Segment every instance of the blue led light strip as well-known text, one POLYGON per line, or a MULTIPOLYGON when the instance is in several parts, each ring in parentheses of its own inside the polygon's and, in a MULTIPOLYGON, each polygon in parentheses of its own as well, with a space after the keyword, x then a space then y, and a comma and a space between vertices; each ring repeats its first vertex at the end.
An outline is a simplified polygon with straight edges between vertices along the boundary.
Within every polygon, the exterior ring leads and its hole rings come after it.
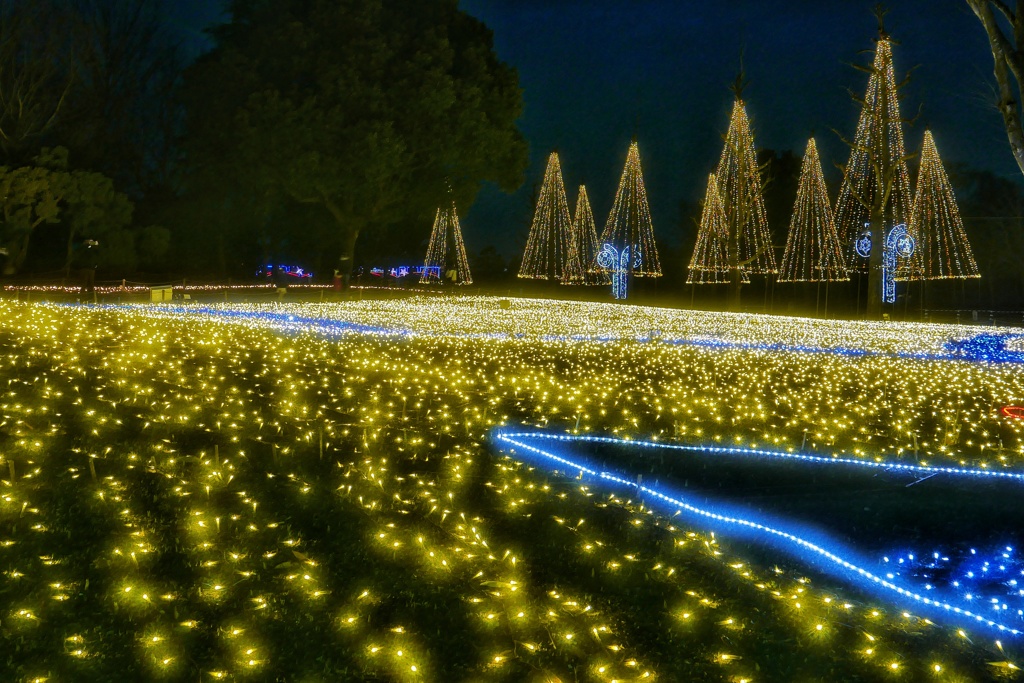
POLYGON ((720 514, 697 506, 612 472, 598 470, 545 449, 532 445, 527 441, 585 442, 642 448, 659 448, 776 457, 794 457, 811 461, 876 467, 900 471, 930 472, 958 475, 1006 475, 1019 480, 1024 479, 1024 475, 1016 473, 996 473, 979 470, 962 470, 955 468, 936 468, 818 457, 753 449, 685 446, 646 441, 635 441, 605 437, 564 435, 533 432, 494 430, 492 438, 516 456, 528 454, 555 466, 552 471, 558 471, 560 466, 579 474, 580 478, 588 477, 644 494, 675 512, 683 512, 730 527, 760 535, 765 540, 781 541, 783 545, 805 551, 815 558, 851 574, 867 587, 878 589, 884 594, 896 595, 926 608, 940 618, 946 617, 989 627, 1000 632, 1019 636, 1021 631, 950 603, 930 598, 901 586, 859 566, 836 553, 788 531, 736 516, 720 514))
POLYGON ((957 476, 972 476, 1010 479, 1024 482, 1024 472, 1014 471, 993 471, 982 469, 975 469, 902 464, 893 462, 864 460, 849 458, 815 456, 798 453, 751 448, 704 445, 692 445, 647 441, 642 441, 590 435, 572 435, 538 432, 502 432, 501 437, 522 438, 534 440, 548 440, 564 442, 584 442, 644 448, 655 448, 714 454, 777 458, 834 465, 845 465, 927 475, 946 474, 957 476))

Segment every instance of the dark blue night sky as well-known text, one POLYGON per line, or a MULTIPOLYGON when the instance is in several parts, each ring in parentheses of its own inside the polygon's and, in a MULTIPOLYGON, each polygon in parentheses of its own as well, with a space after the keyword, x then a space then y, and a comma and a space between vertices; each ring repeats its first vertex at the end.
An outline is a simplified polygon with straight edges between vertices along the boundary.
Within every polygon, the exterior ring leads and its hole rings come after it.
MULTIPOLYGON (((877 32, 869 0, 545 0, 463 0, 462 7, 492 28, 499 57, 518 68, 526 106, 521 127, 531 147, 531 163, 524 187, 512 197, 487 188, 462 222, 471 251, 493 243, 510 253, 524 242, 532 213, 532 186, 540 181, 548 152, 559 149, 571 206, 579 183, 586 182, 600 230, 610 207, 631 136, 638 138, 658 241, 677 244, 682 237, 680 201, 699 202, 706 178, 717 162, 733 99, 728 87, 737 73, 741 46, 745 45, 745 67, 750 82, 745 94, 758 148, 791 149, 802 155, 808 136, 816 135, 833 196, 840 178, 832 162, 845 163, 847 151, 832 129, 852 137, 859 112, 846 91, 863 94, 868 77, 847 64, 867 61, 877 32)), ((982 28, 963 0, 892 0, 886 28, 899 43, 894 50, 898 78, 916 65, 902 105, 905 116, 922 115, 907 132, 907 151, 918 151, 925 128, 932 129, 945 163, 962 163, 1019 178, 994 101, 991 57, 982 28)), ((197 29, 217 16, 217 3, 183 0, 175 4, 174 22, 184 32, 199 36, 197 29)))
POLYGON ((227 3, 221 0, 161 0, 160 5, 165 15, 168 26, 174 36, 189 53, 196 54, 208 48, 212 44, 204 33, 204 29, 225 19, 226 15, 222 9, 227 3))

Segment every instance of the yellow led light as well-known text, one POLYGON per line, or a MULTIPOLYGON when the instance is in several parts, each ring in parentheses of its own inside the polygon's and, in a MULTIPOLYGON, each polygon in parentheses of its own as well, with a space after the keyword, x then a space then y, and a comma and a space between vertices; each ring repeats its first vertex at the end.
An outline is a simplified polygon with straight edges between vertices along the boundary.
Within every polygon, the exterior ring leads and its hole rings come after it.
POLYGON ((840 240, 836 229, 815 141, 812 137, 808 143, 801 169, 797 195, 779 275, 779 282, 789 282, 804 281, 811 282, 848 280, 847 268, 840 240))
POLYGON ((920 160, 920 169, 912 208, 909 219, 908 230, 917 242, 916 250, 921 254, 919 261, 924 270, 919 275, 925 279, 972 278, 980 277, 980 273, 967 237, 953 190, 940 159, 931 130, 926 130, 920 160))
POLYGON ((559 157, 556 152, 552 152, 549 156, 522 262, 518 277, 549 280, 569 283, 579 281, 582 277, 582 268, 578 254, 573 245, 573 227, 569 212, 559 157))
POLYGON ((662 272, 642 172, 638 143, 634 140, 628 149, 626 161, 612 208, 600 237, 600 244, 612 244, 621 254, 627 247, 632 251, 627 269, 631 277, 662 277, 662 272))
MULTIPOLYGON (((907 222, 911 206, 911 196, 897 86, 893 66, 892 43, 885 35, 876 42, 875 55, 861 113, 835 210, 835 223, 842 243, 848 250, 848 267, 854 270, 865 270, 867 260, 857 255, 852 245, 870 218, 871 207, 884 199, 883 214, 883 227, 887 228, 907 222), (877 174, 882 167, 891 169, 891 188, 887 197, 880 195, 881 182, 877 174)), ((918 272, 920 267, 900 262, 900 273, 910 268, 918 272)), ((875 240, 880 243, 883 237, 879 236, 875 240)))
POLYGON ((424 271, 420 281, 425 284, 446 282, 467 285, 473 282, 471 275, 454 198, 448 204, 438 209, 430 239, 424 265, 424 271), (448 273, 454 273, 454 278, 450 277, 448 273))
MULTIPOLYGON (((763 444, 792 453, 810 450, 873 462, 904 450, 906 462, 985 465, 995 472, 1020 465, 1019 426, 993 411, 993 397, 1024 395, 1024 375, 1009 365, 897 359, 895 352, 938 353, 960 328, 780 318, 516 299, 506 309, 487 297, 451 296, 309 304, 214 307, 201 313, 158 307, 113 309, 36 306, 0 301, 4 333, 18 343, 13 363, 28 379, 0 387, 0 418, 5 430, 39 433, 40 451, 11 447, 2 457, 18 458, 15 482, 0 489, 0 513, 14 520, 0 539, 3 578, 25 599, 0 616, 27 641, 60 627, 86 587, 78 566, 33 525, 59 527, 38 486, 61 476, 108 533, 90 542, 108 606, 135 624, 140 663, 163 675, 176 671, 208 680, 269 674, 276 633, 335 626, 332 636, 357 657, 361 676, 414 681, 430 671, 436 627, 418 616, 390 622, 394 587, 369 570, 377 565, 398 568, 410 579, 401 588, 418 600, 427 584, 454 598, 442 606, 469 625, 478 676, 575 663, 606 681, 676 677, 640 640, 621 632, 634 607, 614 597, 640 580, 664 602, 671 637, 701 648, 708 633, 725 633, 744 661, 707 652, 700 669, 728 664, 726 679, 743 680, 758 667, 771 679, 773 662, 748 646, 770 616, 774 637, 820 642, 869 629, 867 641, 829 654, 851 671, 884 668, 898 658, 899 672, 934 670, 931 647, 904 647, 911 632, 916 643, 936 645, 949 631, 940 623, 920 634, 906 628, 929 622, 894 608, 856 604, 785 567, 768 568, 682 518, 667 516, 626 494, 612 496, 591 482, 550 475, 486 446, 491 428, 528 422, 566 433, 618 435, 633 441, 763 444), (302 514, 314 496, 333 513, 328 524, 352 524, 368 571, 347 588, 337 581, 338 561, 302 514), (165 531, 153 523, 151 491, 138 483, 149 480, 182 523, 174 538, 192 580, 172 585, 154 560, 165 556, 165 531), (586 581, 547 578, 537 568, 552 559, 507 532, 516 525, 536 530, 586 581), (310 322, 279 332, 271 315, 410 330, 402 337, 359 331, 324 338, 310 322), (780 340, 814 347, 867 349, 866 357, 762 351, 763 344, 780 340), (190 669, 195 639, 213 638, 227 657, 202 672, 190 669), (61 424, 85 418, 104 429, 63 450, 61 424), (637 339, 653 330, 668 340, 707 336, 737 346, 723 350, 637 339), (184 413, 204 444, 186 451, 176 437, 184 413), (114 445, 146 424, 137 454, 114 445), (883 433, 862 430, 867 419, 891 424, 883 433), (237 432, 247 444, 244 452, 227 437, 237 432)), ((76 626, 86 638, 58 633, 57 658, 65 668, 103 663, 107 642, 76 626)), ((964 636, 958 647, 945 650, 942 668, 982 679, 981 651, 964 636)), ((1004 638, 1001 670, 1011 671, 1014 642, 1004 638)))

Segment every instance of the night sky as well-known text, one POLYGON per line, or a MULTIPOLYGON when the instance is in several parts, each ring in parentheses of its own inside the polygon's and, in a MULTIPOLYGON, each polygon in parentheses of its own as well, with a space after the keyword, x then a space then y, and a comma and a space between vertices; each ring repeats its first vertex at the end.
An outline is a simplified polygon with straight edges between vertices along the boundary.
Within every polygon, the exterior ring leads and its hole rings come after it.
MULTIPOLYGON (((462 221, 470 251, 493 243, 509 255, 524 243, 532 214, 531 197, 550 150, 559 150, 571 207, 580 181, 586 183, 600 231, 609 211, 631 137, 638 138, 655 228, 659 241, 679 244, 682 235, 680 201, 700 202, 708 175, 717 163, 732 101, 728 87, 736 76, 742 45, 749 84, 744 93, 758 149, 793 150, 802 155, 808 136, 816 136, 833 198, 841 177, 832 162, 845 163, 849 152, 831 129, 852 138, 859 113, 846 88, 863 95, 868 75, 849 67, 850 62, 866 63, 877 32, 869 0, 812 0, 462 0, 463 9, 484 21, 493 31, 498 56, 518 69, 526 107, 520 125, 529 143, 531 162, 523 188, 512 197, 487 188, 462 221)), ((907 132, 907 151, 918 151, 925 128, 932 129, 945 164, 962 163, 1019 178, 994 101, 992 62, 983 30, 963 0, 893 0, 887 22, 889 33, 899 42, 894 49, 897 78, 916 65, 902 105, 906 117, 921 109, 920 119, 907 132)), ((175 25, 199 45, 198 28, 218 15, 214 2, 181 0, 172 14, 175 25)), ((911 162, 912 177, 916 177, 916 161, 911 162)))

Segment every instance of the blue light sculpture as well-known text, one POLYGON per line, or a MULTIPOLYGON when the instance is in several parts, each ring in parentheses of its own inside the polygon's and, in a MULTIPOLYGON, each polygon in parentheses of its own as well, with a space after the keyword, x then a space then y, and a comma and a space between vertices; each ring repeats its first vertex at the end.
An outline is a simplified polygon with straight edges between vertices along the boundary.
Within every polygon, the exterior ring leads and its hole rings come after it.
MULTIPOLYGON (((597 257, 597 261, 599 266, 609 271, 612 281, 612 292, 615 299, 627 299, 630 268, 631 246, 626 246, 620 253, 612 243, 604 243, 597 257)), ((636 248, 632 268, 639 268, 641 264, 641 257, 640 250, 636 248)))

